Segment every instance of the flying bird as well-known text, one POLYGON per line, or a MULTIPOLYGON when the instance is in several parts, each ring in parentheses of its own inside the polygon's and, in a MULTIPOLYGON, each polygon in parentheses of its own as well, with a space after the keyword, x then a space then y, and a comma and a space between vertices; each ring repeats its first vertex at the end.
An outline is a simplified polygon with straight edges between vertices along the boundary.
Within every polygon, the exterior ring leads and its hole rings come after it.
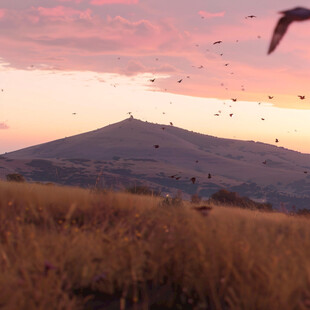
POLYGON ((233 115, 233 113, 229 114, 230 117, 234 116, 233 115))
POLYGON ((266 165, 267 163, 266 159, 265 161, 261 162, 266 165))
POLYGON ((208 173, 208 179, 211 179, 211 175, 212 174, 208 173))
POLYGON ((181 176, 177 177, 174 179, 178 180, 182 177, 179 177, 181 176))
POLYGON ((72 115, 76 115, 78 113, 74 112, 73 111, 72 115))
POLYGON ((193 184, 195 183, 196 179, 197 178, 193 177, 189 180, 191 180, 193 184))
POLYGON ((265 119, 266 118, 262 118, 260 119, 264 121, 265 119))
POLYGON ((275 139, 275 142, 278 143, 280 141, 277 139, 275 139))
POLYGON ((237 98, 231 98, 232 101, 235 102, 237 101, 237 98))
POLYGON ((305 98, 305 96, 303 95, 298 95, 298 97, 302 100, 306 99, 305 98))
POLYGON ((219 116, 219 114, 217 113, 215 114, 213 115, 215 116, 219 116))
POLYGON ((273 99, 275 97, 273 96, 268 96, 269 99, 273 99))
POLYGON ((252 18, 250 19, 255 18, 257 17, 254 15, 250 15, 244 18, 247 18, 245 19, 252 18))
POLYGON ((272 53, 276 48, 285 34, 290 24, 295 21, 304 21, 310 19, 310 10, 305 8, 300 7, 296 7, 296 8, 289 10, 278 12, 280 13, 284 15, 284 16, 280 18, 275 28, 271 41, 268 52, 268 54, 272 53))
POLYGON ((182 79, 181 79, 176 82, 180 83, 184 80, 182 79))
POLYGON ((170 122, 170 125, 173 126, 173 124, 174 123, 170 122))
POLYGON ((153 144, 154 148, 159 148, 159 145, 154 145, 153 144))
POLYGON ((213 44, 213 45, 222 43, 222 41, 215 41, 213 44))
POLYGON ((155 78, 151 79, 149 81, 153 83, 155 82, 155 78))

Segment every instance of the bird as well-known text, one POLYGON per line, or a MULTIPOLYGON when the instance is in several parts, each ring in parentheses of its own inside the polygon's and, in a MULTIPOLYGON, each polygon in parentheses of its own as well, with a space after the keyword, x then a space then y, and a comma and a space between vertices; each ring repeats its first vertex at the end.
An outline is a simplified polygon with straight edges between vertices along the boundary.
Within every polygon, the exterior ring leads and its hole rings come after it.
POLYGON ((200 161, 197 160, 194 162, 198 163, 200 161))
POLYGON ((229 116, 232 117, 233 115, 233 113, 230 113, 229 116))
POLYGON ((78 113, 74 112, 73 111, 72 115, 76 115, 78 113))
POLYGON ((275 139, 275 142, 278 143, 280 141, 277 139, 275 139))
POLYGON ((149 81, 153 83, 155 82, 155 78, 151 79, 149 81))
POLYGON ((196 68, 200 69, 204 68, 203 64, 202 66, 201 64, 200 66, 196 68))
POLYGON ((262 163, 266 165, 267 163, 267 161, 265 159, 262 163))
POLYGON ((304 170, 304 174, 307 174, 309 172, 305 171, 304 170))
POLYGON ((217 113, 215 114, 213 115, 215 116, 219 116, 219 114, 217 113))
POLYGON ((189 180, 191 180, 193 184, 195 183, 196 179, 197 178, 193 177, 189 180))
POLYGON ((175 175, 171 175, 170 178, 174 178, 178 175, 176 173, 175 175))
POLYGON ((231 98, 232 101, 235 102, 237 101, 237 98, 231 98))
POLYGON ((277 24, 274 30, 273 34, 268 51, 268 54, 271 54, 276 48, 285 34, 290 24, 295 21, 304 21, 310 19, 310 10, 306 8, 300 7, 296 7, 296 8, 284 11, 279 12, 279 13, 285 15, 279 19, 277 24))
POLYGON ((302 100, 306 99, 305 98, 305 96, 303 95, 298 95, 298 97, 302 100))
POLYGON ((174 179, 178 180, 182 177, 177 177, 174 179))
POLYGON ((222 43, 222 41, 215 41, 213 44, 213 45, 222 43))
POLYGON ((165 127, 160 128, 163 130, 165 130, 165 127))
POLYGON ((180 83, 184 80, 182 79, 181 79, 176 82, 180 83))
POLYGON ((230 63, 225 63, 224 66, 228 66, 229 64, 230 63))
POLYGON ((170 125, 173 126, 173 124, 174 123, 170 122, 170 125))
POLYGON ((264 121, 265 119, 266 118, 262 118, 260 119, 264 121))
POLYGON ((154 148, 159 148, 159 145, 154 145, 153 144, 154 148))
POLYGON ((211 175, 212 174, 208 173, 208 179, 211 179, 211 175))
POLYGON ((246 19, 250 18, 253 19, 251 18, 256 18, 258 16, 252 15, 247 16, 245 17, 246 19))
POLYGON ((273 96, 268 96, 269 99, 273 99, 275 97, 273 96))

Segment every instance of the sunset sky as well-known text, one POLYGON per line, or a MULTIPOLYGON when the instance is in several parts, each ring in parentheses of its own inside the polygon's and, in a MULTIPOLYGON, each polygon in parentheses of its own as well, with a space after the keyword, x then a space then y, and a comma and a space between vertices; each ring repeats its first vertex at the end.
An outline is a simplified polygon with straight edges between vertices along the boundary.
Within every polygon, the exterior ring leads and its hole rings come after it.
POLYGON ((310 22, 293 23, 277 49, 269 56, 267 52, 272 33, 279 17, 278 11, 309 5, 309 1, 277 0, 250 1, 246 0, 87 0, 1 0, 0 8, 0 153, 96 129, 127 118, 130 111, 135 118, 151 122, 167 124, 171 121, 176 126, 202 133, 227 138, 260 141, 304 152, 310 153, 310 22), (297 95, 304 95, 306 100, 301 100, 297 95), (257 18, 244 18, 254 14, 257 18), (238 98, 235 103, 230 98, 238 98))

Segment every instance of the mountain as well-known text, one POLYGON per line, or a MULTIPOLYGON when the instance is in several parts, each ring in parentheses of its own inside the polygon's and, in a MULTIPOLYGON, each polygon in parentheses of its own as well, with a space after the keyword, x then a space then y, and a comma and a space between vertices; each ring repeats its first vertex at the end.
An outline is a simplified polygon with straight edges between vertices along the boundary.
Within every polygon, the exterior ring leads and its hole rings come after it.
POLYGON ((18 172, 24 175, 28 180, 50 182, 73 185, 88 186, 100 185, 106 187, 122 188, 142 184, 146 184, 165 193, 176 193, 179 189, 186 195, 197 193, 203 197, 207 197, 221 188, 236 191, 240 194, 261 201, 268 201, 278 207, 283 204, 287 206, 307 207, 310 197, 310 155, 259 142, 224 139, 192 132, 174 126, 155 124, 130 118, 125 120, 93 131, 3 154, 0 159, 0 176, 4 177, 7 172, 18 172), (194 185, 190 179, 193 177, 197 178, 194 185), (180 178, 176 180, 173 175, 180 178))

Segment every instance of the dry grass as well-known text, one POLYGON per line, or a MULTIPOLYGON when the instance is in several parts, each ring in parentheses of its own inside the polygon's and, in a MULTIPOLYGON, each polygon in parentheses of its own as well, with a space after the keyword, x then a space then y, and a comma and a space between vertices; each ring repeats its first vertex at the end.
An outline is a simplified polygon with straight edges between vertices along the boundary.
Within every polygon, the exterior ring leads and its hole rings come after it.
POLYGON ((202 216, 185 202, 180 206, 162 205, 162 198, 137 196, 126 193, 92 193, 86 190, 62 187, 0 182, 0 308, 5 310, 94 309, 226 309, 244 309, 279 310, 310 309, 310 229, 309 220, 280 214, 264 213, 232 208, 214 207, 209 216, 202 216))

